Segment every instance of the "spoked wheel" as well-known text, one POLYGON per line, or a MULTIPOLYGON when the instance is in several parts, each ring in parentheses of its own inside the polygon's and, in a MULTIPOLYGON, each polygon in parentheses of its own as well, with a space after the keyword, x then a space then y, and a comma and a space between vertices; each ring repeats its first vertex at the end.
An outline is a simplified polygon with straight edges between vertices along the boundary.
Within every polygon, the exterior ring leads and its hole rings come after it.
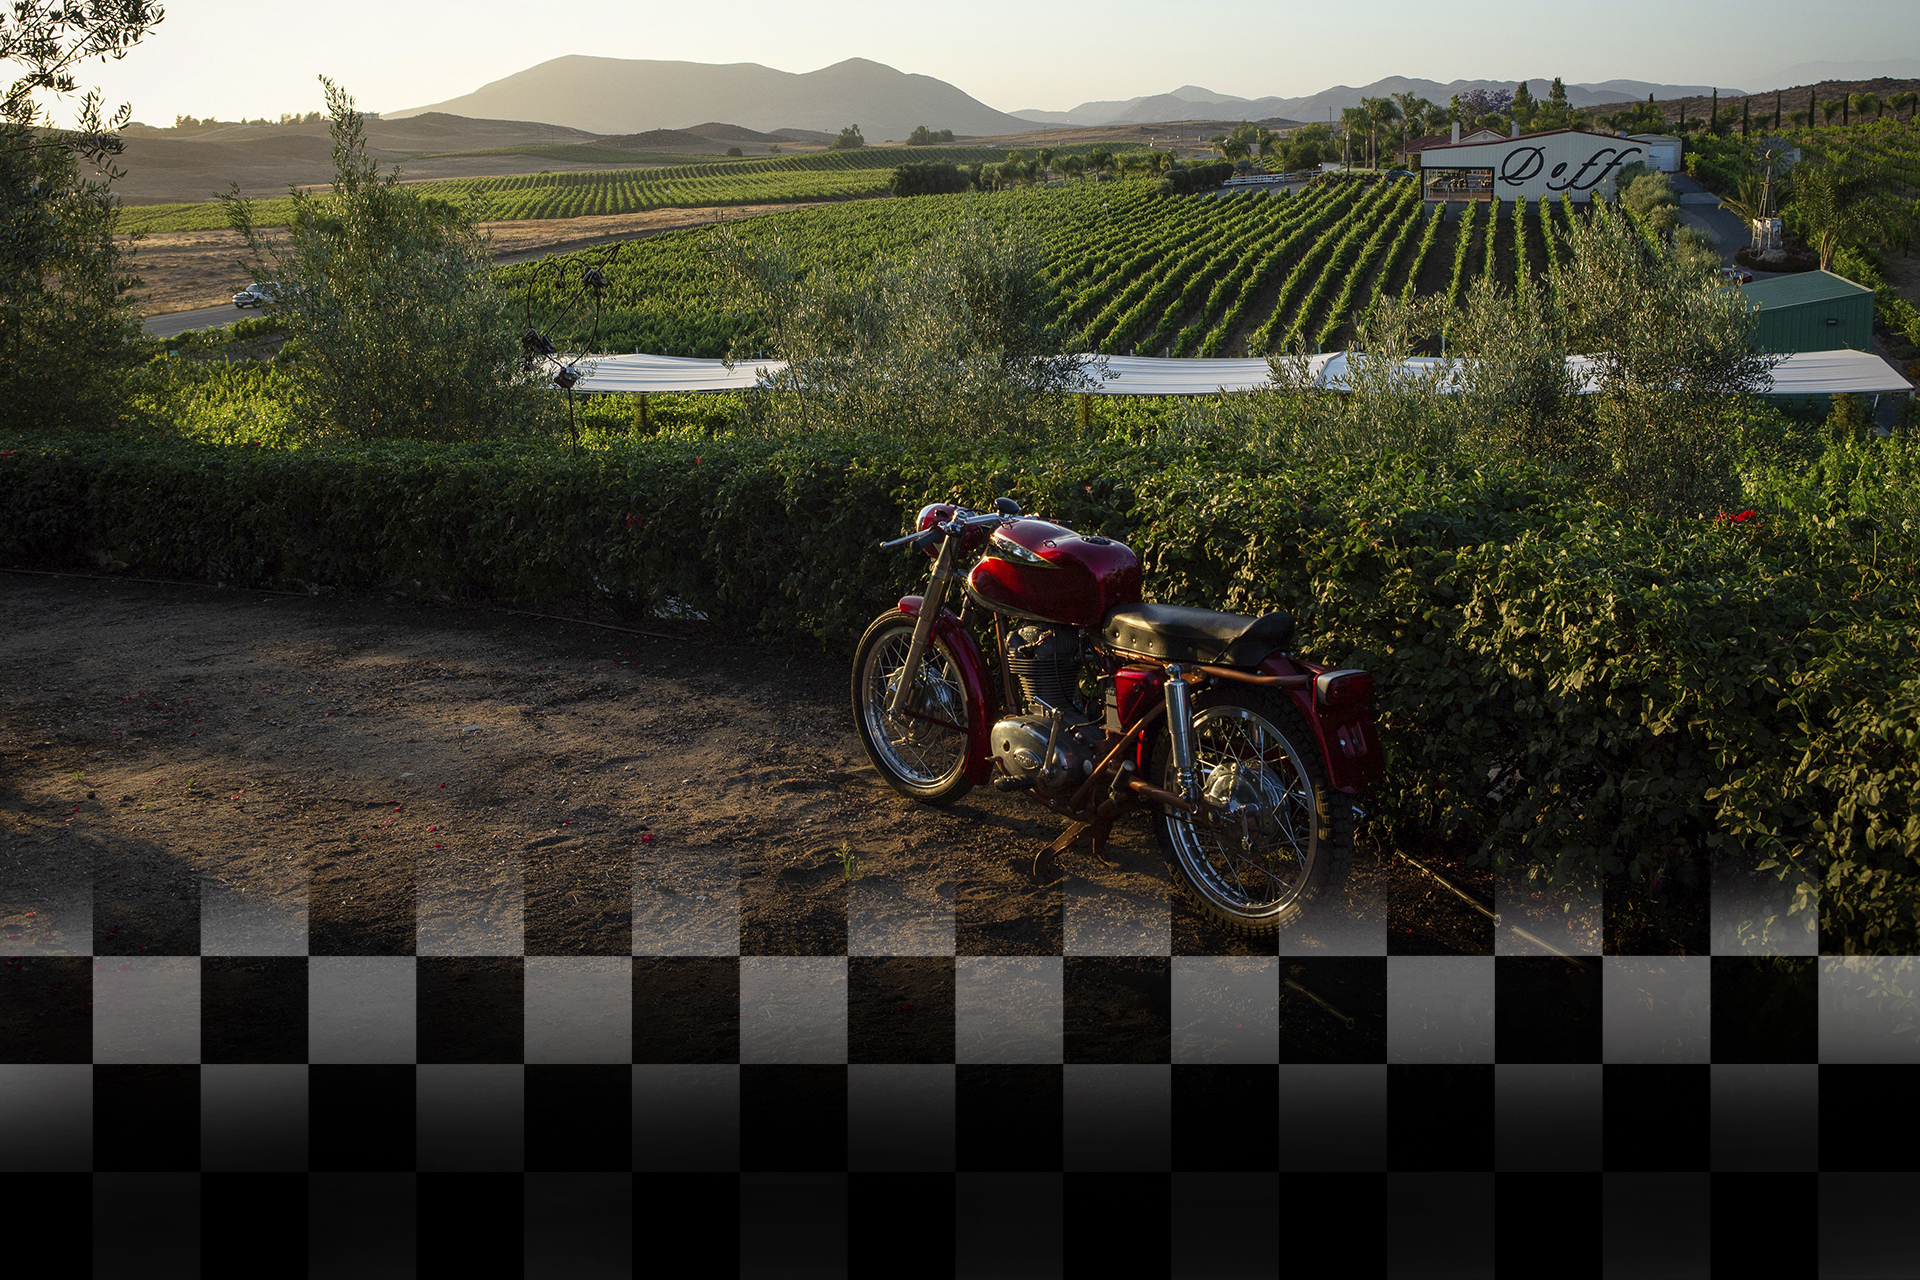
POLYGON ((868 629, 856 650, 852 688, 853 714, 866 750, 874 765, 897 791, 910 798, 933 804, 946 804, 966 794, 972 785, 965 776, 970 711, 959 665, 951 651, 936 638, 930 642, 915 673, 904 671, 917 619, 894 612, 880 617, 868 629), (913 689, 901 714, 886 711, 896 685, 908 678, 913 689))
MULTIPOLYGON (((1228 688, 1194 698, 1195 769, 1201 793, 1244 812, 1209 823, 1168 805, 1156 808, 1154 828, 1184 896, 1221 928, 1246 936, 1267 936, 1298 921, 1314 901, 1345 879, 1353 850, 1351 797, 1329 788, 1314 739, 1296 710, 1265 691, 1228 688)), ((1160 787, 1178 794, 1180 787, 1169 733, 1161 732, 1148 773, 1160 787)))

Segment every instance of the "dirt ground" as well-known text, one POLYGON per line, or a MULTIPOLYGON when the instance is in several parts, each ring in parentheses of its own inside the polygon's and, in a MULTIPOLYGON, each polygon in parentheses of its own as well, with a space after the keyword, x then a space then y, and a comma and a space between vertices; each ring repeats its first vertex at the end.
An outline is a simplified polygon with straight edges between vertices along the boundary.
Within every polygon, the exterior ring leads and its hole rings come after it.
MULTIPOLYGON (((230 304, 232 296, 253 279, 244 264, 247 254, 238 234, 228 230, 150 233, 136 241, 131 270, 143 283, 136 292, 142 317, 230 304)), ((687 227, 702 226, 812 206, 806 203, 704 208, 660 209, 636 213, 562 219, 513 220, 481 224, 493 241, 496 262, 507 264, 687 227)), ((258 313, 237 311, 239 317, 258 313)))
MULTIPOLYGON (((978 789, 945 810, 907 802, 882 784, 860 750, 844 695, 846 656, 728 643, 724 637, 656 640, 566 621, 394 599, 312 598, 111 580, 0 573, 0 931, 11 966, 27 956, 52 985, 8 1006, 37 1039, 85 1033, 88 1012, 61 993, 85 988, 84 956, 430 954, 466 957, 475 971, 444 972, 487 1008, 498 955, 638 954, 660 968, 664 1005, 643 1019, 700 1059, 727 1055, 738 1032, 728 970, 705 958, 738 954, 851 955, 849 1029, 881 1059, 906 1049, 940 1060, 951 1032, 892 1015, 952 1002, 946 955, 1148 955, 1155 935, 1165 955, 1169 872, 1143 819, 1116 829, 1109 868, 1076 849, 1037 879, 1031 861, 1059 823, 1031 799, 978 789)), ((1492 924, 1405 862, 1362 847, 1347 885, 1297 935, 1255 946, 1227 937, 1174 899, 1170 945, 1174 955, 1288 955, 1285 974, 1356 1021, 1349 1025, 1288 986, 1291 1061, 1357 1060, 1383 1031, 1370 971, 1341 959, 1342 951, 1434 954, 1487 954, 1492 924)), ((1147 959, 1102 961, 1081 1026, 1125 1043, 1168 1032, 1147 959)), ((221 971, 232 1000, 270 1002, 283 974, 253 958, 221 971)), ((1493 878, 1433 850, 1421 858, 1488 902, 1493 878)))

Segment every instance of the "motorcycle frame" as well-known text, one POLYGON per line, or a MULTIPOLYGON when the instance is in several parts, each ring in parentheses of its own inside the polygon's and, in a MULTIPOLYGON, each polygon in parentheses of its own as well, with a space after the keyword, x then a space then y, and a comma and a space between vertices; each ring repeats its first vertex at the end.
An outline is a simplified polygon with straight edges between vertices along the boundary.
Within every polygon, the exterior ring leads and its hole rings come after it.
MULTIPOLYGON (((1090 642, 1104 669, 1100 679, 1110 682, 1122 666, 1147 666, 1182 684, 1189 696, 1158 698, 1119 731, 1109 729, 1095 770, 1070 796, 1040 797, 1052 810, 1083 821, 1110 816, 1140 800, 1197 809, 1197 797, 1169 793, 1145 780, 1155 742, 1148 730, 1176 702, 1188 708, 1188 722, 1173 732, 1191 734, 1191 696, 1223 681, 1269 688, 1290 700, 1311 731, 1331 788, 1351 795, 1382 774, 1382 753, 1368 703, 1336 709, 1324 706, 1318 694, 1323 677, 1340 672, 1284 653, 1271 654, 1253 671, 1207 664, 1175 663, 1090 642)), ((970 591, 958 615, 945 606, 962 544, 958 531, 943 535, 927 594, 900 597, 898 611, 917 620, 907 670, 917 670, 917 661, 936 640, 944 644, 956 662, 969 709, 964 776, 975 786, 989 781, 995 768, 990 741, 992 723, 1023 705, 1008 664, 1008 615, 988 608, 1001 678, 997 693, 987 675, 984 654, 969 625, 978 602, 970 591), (929 596, 941 602, 937 612, 926 607, 929 596)))

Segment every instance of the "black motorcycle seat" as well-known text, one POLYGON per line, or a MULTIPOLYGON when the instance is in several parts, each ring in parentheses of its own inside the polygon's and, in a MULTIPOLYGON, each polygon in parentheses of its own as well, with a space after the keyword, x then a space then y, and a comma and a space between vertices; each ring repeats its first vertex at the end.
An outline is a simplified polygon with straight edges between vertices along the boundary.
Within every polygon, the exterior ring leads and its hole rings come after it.
POLYGON ((1109 613, 1100 627, 1103 641, 1115 649, 1175 663, 1204 663, 1237 667, 1254 667, 1274 652, 1287 648, 1294 635, 1294 622, 1288 613, 1275 611, 1256 618, 1204 609, 1148 603, 1118 607, 1109 613))

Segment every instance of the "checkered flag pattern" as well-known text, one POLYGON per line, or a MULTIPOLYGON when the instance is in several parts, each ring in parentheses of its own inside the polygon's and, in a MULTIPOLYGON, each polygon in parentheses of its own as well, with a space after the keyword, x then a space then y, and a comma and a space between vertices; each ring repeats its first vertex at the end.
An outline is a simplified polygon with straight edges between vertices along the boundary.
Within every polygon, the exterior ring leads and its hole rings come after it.
MULTIPOLYGON (((264 909, 203 882, 198 935, 131 948, 113 921, 128 900, 103 860, 8 949, 0 1101, 11 1245, 63 1275, 122 1276, 626 1275, 658 1258, 721 1275, 952 1274, 1006 1277, 1103 1270, 1199 1277, 1263 1276, 1310 1250, 1351 1276, 1893 1276, 1920 1272, 1910 1090, 1920 1054, 1913 1028, 1911 960, 1822 956, 1810 931, 1755 954, 1751 903, 1715 887, 1712 955, 1557 954, 1488 920, 1484 955, 1395 955, 1382 903, 1355 900, 1263 954, 1234 954, 1166 895, 1114 895, 1073 874, 1071 852, 1041 908, 1058 914, 1054 954, 996 954, 988 905, 957 896, 928 916, 866 878, 851 884, 838 943, 813 954, 765 954, 781 899, 750 875, 660 886, 633 849, 623 888, 546 893, 529 850, 522 896, 481 902, 420 876, 412 928, 382 939, 308 925, 355 884, 314 881, 305 907, 264 909), (522 944, 538 912, 567 912, 570 954, 534 954, 522 944)), ((1143 831, 1128 856, 1154 856, 1143 831)))

